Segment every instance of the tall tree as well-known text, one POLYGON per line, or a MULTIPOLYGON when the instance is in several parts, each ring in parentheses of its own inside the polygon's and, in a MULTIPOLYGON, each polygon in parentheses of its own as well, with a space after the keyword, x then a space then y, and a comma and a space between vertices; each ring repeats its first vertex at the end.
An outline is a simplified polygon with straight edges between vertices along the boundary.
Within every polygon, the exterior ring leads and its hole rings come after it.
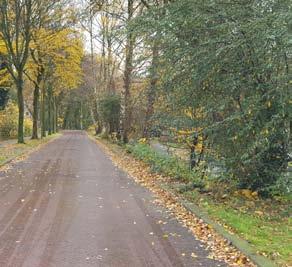
MULTIPOLYGON (((160 55, 164 70, 160 82, 168 109, 169 117, 167 123, 178 127, 184 121, 177 114, 181 115, 192 120, 190 127, 196 127, 202 129, 204 136, 208 136, 209 150, 209 156, 219 158, 225 167, 225 176, 238 181, 238 186, 268 192, 281 178, 282 174, 287 168, 289 146, 291 141, 291 113, 288 108, 291 95, 291 55, 289 51, 291 47, 291 1, 221 1, 205 0, 199 1, 183 0, 181 1, 172 1, 162 7, 148 13, 144 18, 144 22, 152 32, 152 37, 157 31, 162 33, 159 39, 163 48, 160 55), (189 116, 190 109, 193 114, 189 116), (155 19, 158 14, 159 20, 155 19)), ((190 121, 185 119, 185 128, 190 121)))
POLYGON ((44 77, 44 65, 43 58, 46 52, 43 48, 43 42, 46 42, 47 37, 44 31, 45 29, 49 29, 52 27, 56 27, 56 25, 67 24, 68 18, 62 14, 66 14, 65 6, 65 2, 56 0, 48 1, 42 0, 38 0, 36 5, 38 11, 35 20, 34 27, 32 33, 32 43, 30 46, 30 54, 31 64, 29 65, 29 69, 25 73, 28 79, 32 82, 34 86, 33 99, 33 110, 32 114, 33 120, 32 139, 38 139, 38 119, 39 109, 40 87, 44 77))
MULTIPOLYGON (((135 37, 132 30, 128 29, 126 33, 125 57, 124 80, 124 105, 123 130, 122 134, 123 142, 126 143, 129 141, 129 134, 131 126, 132 115, 131 108, 131 85, 132 81, 133 63, 133 57, 135 42, 135 37)), ((127 24, 130 23, 134 16, 134 0, 128 0, 127 5, 127 24)))
POLYGON ((17 90, 18 107, 19 111, 18 124, 18 143, 24 143, 24 100, 23 96, 24 80, 24 69, 29 56, 29 46, 31 39, 32 27, 34 20, 35 0, 2 0, 0 4, 0 31, 8 53, 4 56, 7 63, 7 68, 15 83, 17 90))

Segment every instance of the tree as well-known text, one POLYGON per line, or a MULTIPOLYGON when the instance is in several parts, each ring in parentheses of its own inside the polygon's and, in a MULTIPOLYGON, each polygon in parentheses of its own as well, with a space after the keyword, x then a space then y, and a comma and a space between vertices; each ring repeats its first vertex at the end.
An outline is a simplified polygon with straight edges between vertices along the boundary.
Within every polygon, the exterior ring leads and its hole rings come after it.
POLYGON ((99 104, 100 109, 100 113, 104 122, 108 125, 108 134, 115 132, 117 133, 119 129, 120 111, 121 107, 120 98, 118 95, 114 94, 107 94, 100 99, 99 104))
MULTIPOLYGON (((132 117, 131 106, 131 85, 132 81, 133 63, 133 55, 135 43, 135 37, 132 30, 127 30, 126 34, 125 57, 124 80, 124 110, 123 125, 122 134, 123 142, 126 143, 129 141, 129 135, 131 124, 132 117)), ((130 23, 134 16, 134 0, 128 0, 127 5, 127 24, 130 23)))
POLYGON ((24 143, 24 101, 23 97, 24 75, 24 71, 25 65, 29 56, 29 45, 31 40, 32 26, 34 17, 34 13, 36 1, 30 0, 2 0, 0 6, 0 32, 8 53, 5 56, 6 66, 15 83, 17 89, 18 107, 19 111, 18 124, 18 143, 24 143))
POLYGON ((44 79, 46 88, 48 103, 47 102, 48 110, 48 129, 50 134, 56 130, 57 118, 58 113, 56 109, 58 105, 56 102, 58 97, 62 91, 77 88, 81 81, 81 63, 83 55, 83 46, 80 35, 72 29, 65 29, 54 34, 54 39, 52 39, 47 43, 46 52, 50 51, 52 53, 47 53, 46 60, 45 77, 44 79))
POLYGON ((25 73, 28 79, 32 82, 34 87, 33 98, 33 110, 32 114, 33 118, 33 124, 32 139, 38 139, 38 121, 39 107, 40 87, 44 77, 44 67, 43 58, 46 54, 52 51, 44 51, 43 46, 43 42, 46 42, 48 40, 48 36, 45 30, 48 30, 52 28, 59 29, 64 27, 71 22, 71 19, 66 18, 71 15, 65 7, 66 6, 64 1, 48 1, 38 0, 37 3, 38 8, 38 12, 35 20, 35 24, 32 33, 32 43, 30 46, 30 59, 28 69, 25 73), (66 16, 62 15, 64 14, 69 14, 66 16))
POLYGON ((175 114, 191 109, 195 115, 199 110, 202 116, 192 116, 192 126, 201 128, 210 146, 209 153, 225 164, 225 176, 237 182, 239 187, 248 188, 266 193, 275 185, 287 168, 288 156, 288 149, 291 138, 290 131, 291 113, 288 108, 291 88, 290 79, 290 67, 291 61, 289 54, 291 35, 289 31, 289 26, 291 7, 290 1, 249 1, 243 2, 195 1, 186 0, 171 2, 167 5, 150 10, 147 15, 142 18, 153 35, 160 31, 159 43, 164 48, 160 55, 163 69, 160 82, 164 97, 167 102, 168 109, 175 119, 175 114))

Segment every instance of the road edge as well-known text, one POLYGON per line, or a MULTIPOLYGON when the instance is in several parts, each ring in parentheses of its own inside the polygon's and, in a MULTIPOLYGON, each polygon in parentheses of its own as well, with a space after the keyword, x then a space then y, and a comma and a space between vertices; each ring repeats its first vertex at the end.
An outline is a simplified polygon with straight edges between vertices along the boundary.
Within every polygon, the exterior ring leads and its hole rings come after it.
MULTIPOLYGON (((220 235, 227 240, 236 248, 244 254, 255 264, 259 267, 278 267, 275 263, 269 259, 263 256, 258 254, 254 247, 250 245, 247 241, 240 237, 227 231, 224 227, 214 220, 210 218, 206 211, 205 211, 194 203, 191 202, 176 193, 173 188, 165 184, 157 183, 161 189, 165 190, 171 194, 178 203, 182 205, 185 209, 209 225, 220 235)), ((100 148, 107 154, 109 153, 105 149, 100 146, 99 142, 100 142, 109 149, 112 153, 116 153, 112 147, 101 139, 97 140, 94 136, 87 134, 90 139, 100 148)))
POLYGON ((248 257, 255 264, 260 267, 276 267, 277 265, 273 262, 267 258, 261 255, 257 254, 256 250, 245 240, 236 235, 229 232, 222 226, 217 222, 209 217, 206 211, 205 211, 194 203, 187 200, 179 195, 170 187, 164 184, 160 184, 162 189, 166 190, 175 197, 178 202, 197 217, 201 219, 213 228, 218 233, 226 239, 235 247, 248 257))
POLYGON ((26 154, 26 156, 30 156, 33 152, 37 151, 50 143, 54 141, 62 136, 62 133, 58 133, 58 135, 57 135, 51 139, 44 143, 41 143, 39 144, 35 147, 30 150, 29 149, 26 151, 21 152, 19 155, 9 158, 0 164, 0 170, 1 172, 1 168, 9 164, 15 160, 16 161, 17 161, 26 154))

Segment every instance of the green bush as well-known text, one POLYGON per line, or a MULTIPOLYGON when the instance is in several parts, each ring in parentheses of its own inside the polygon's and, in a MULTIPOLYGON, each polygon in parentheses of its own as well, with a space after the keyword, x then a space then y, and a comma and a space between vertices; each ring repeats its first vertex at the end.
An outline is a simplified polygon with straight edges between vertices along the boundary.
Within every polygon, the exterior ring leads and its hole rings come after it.
POLYGON ((120 96, 115 94, 104 95, 99 101, 99 108, 102 120, 108 128, 108 133, 110 133, 117 132, 119 128, 120 116, 121 105, 120 100, 120 96))
POLYGON ((192 171, 187 164, 181 161, 177 158, 172 156, 163 155, 155 151, 149 146, 146 144, 135 144, 133 145, 127 145, 126 148, 128 152, 132 154, 137 158, 149 164, 154 172, 162 173, 162 174, 187 182, 201 183, 200 179, 196 172, 192 171))

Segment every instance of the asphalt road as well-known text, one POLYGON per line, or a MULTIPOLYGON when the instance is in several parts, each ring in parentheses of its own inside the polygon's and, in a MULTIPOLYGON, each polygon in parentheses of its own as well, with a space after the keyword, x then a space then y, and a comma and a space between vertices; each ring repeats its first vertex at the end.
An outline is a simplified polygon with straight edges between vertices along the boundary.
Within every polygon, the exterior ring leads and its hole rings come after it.
POLYGON ((225 266, 224 264, 208 258, 208 252, 202 243, 194 238, 168 211, 155 204, 153 195, 146 189, 137 184, 124 173, 116 168, 102 150, 81 131, 70 131, 32 154, 24 161, 13 164, 8 172, 0 171, 0 266, 7 266, 44 267, 51 266, 66 267, 101 266, 126 267, 152 266, 156 267, 165 266, 225 266))

